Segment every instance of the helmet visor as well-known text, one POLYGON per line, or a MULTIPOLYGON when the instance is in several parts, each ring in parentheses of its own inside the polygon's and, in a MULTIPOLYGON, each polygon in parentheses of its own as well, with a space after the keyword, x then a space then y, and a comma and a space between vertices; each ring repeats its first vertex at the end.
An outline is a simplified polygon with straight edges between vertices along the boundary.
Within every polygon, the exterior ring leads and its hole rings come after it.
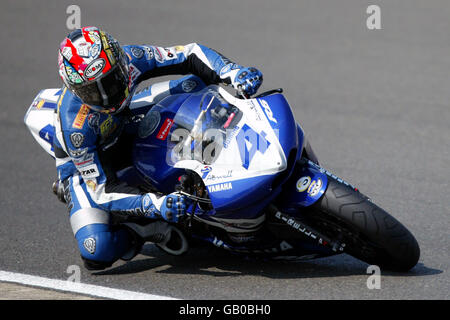
POLYGON ((106 108, 115 108, 121 104, 127 96, 128 78, 126 74, 117 63, 110 71, 89 83, 78 85, 73 85, 73 90, 77 96, 81 98, 83 102, 91 105, 100 106, 106 108))

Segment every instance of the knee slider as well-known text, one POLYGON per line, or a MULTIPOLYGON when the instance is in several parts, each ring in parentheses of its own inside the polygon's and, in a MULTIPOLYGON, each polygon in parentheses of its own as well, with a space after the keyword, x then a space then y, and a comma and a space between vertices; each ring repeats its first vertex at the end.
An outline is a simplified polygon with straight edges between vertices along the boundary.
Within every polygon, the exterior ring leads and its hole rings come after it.
POLYGON ((85 267, 88 270, 94 271, 95 270, 103 270, 106 268, 110 267, 112 264, 112 262, 106 262, 91 260, 84 258, 86 257, 81 256, 82 259, 85 267))

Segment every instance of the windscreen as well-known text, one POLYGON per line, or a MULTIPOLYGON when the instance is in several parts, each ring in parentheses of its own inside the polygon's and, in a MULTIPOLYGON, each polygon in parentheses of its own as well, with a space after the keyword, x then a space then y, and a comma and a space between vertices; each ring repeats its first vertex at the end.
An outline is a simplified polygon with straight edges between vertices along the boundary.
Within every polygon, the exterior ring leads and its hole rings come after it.
POLYGON ((182 160, 196 160, 205 164, 212 164, 219 155, 223 148, 227 133, 232 129, 242 116, 242 112, 236 107, 228 103, 219 93, 216 86, 211 86, 196 94, 193 95, 184 102, 178 111, 174 119, 175 128, 171 135, 169 142, 172 148, 172 161, 176 162, 182 160))

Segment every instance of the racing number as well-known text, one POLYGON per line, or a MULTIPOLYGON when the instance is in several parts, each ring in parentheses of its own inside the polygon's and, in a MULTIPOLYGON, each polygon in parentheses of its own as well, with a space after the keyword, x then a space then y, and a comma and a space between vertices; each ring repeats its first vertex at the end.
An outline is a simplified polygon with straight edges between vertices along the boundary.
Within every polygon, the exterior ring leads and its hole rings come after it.
POLYGON ((256 153, 258 151, 264 154, 269 147, 270 143, 266 138, 267 134, 263 131, 259 134, 251 128, 246 124, 245 124, 240 132, 236 136, 236 137, 243 168, 248 169, 249 165, 256 153))
POLYGON ((41 129, 39 132, 39 136, 44 140, 51 145, 51 150, 53 150, 53 126, 49 124, 41 129))

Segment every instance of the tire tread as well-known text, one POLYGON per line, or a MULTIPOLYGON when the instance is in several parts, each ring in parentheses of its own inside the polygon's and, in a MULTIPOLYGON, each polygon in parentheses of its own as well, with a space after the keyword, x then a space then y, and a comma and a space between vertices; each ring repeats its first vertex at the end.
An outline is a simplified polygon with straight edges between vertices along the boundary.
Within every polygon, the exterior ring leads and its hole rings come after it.
POLYGON ((408 229, 404 227, 401 223, 384 210, 375 204, 367 197, 363 194, 344 184, 330 177, 328 187, 322 198, 314 206, 323 214, 333 217, 361 234, 377 247, 380 254, 376 259, 367 259, 364 257, 353 256, 362 260, 371 260, 366 262, 372 263, 376 262, 381 267, 399 271, 405 271, 411 269, 418 261, 420 254, 420 250, 417 241, 408 229))

